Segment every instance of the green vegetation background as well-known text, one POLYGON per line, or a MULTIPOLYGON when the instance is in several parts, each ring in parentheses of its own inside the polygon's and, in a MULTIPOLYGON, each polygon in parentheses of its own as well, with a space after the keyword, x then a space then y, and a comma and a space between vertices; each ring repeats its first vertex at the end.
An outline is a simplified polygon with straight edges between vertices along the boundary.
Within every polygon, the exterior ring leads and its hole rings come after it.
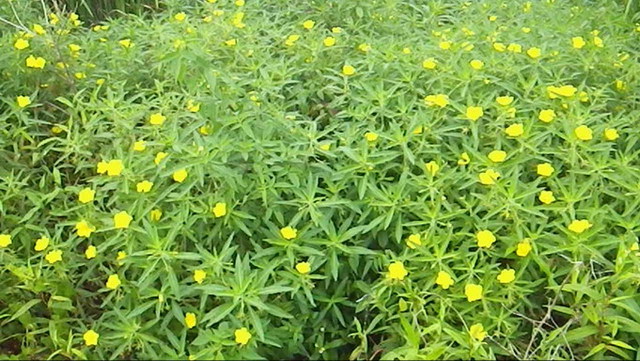
POLYGON ((148 358, 195 359, 468 359, 638 359, 640 342, 639 264, 637 248, 640 214, 638 55, 640 35, 637 1, 314 1, 247 0, 241 8, 231 1, 70 1, 56 4, 27 0, 0 2, 0 79, 3 89, 0 111, 0 234, 11 235, 12 244, 0 249, 0 358, 103 359, 148 358), (587 96, 549 99, 546 86, 572 85, 587 96), (98 162, 122 159, 125 171, 117 177, 96 174, 98 162), (424 96, 445 93, 452 103, 442 110, 425 105, 424 96), (488 249, 476 247, 476 232, 490 229, 498 240, 488 249), (477 175, 492 167, 502 175, 493 186, 479 184, 477 175), (467 283, 483 285, 483 299, 469 303, 464 290, 467 283), (402 262, 409 274, 400 281, 386 277, 392 262, 402 262), (129 228, 115 229, 112 217, 123 210, 134 218, 129 228), (74 227, 84 219, 97 228, 89 238, 78 237, 74 227), (594 130, 592 141, 577 140, 573 128, 585 124, 594 130), (464 117, 466 106, 483 106, 484 116, 473 123, 464 117), (515 116, 494 102, 497 96, 514 96, 515 116), (593 226, 579 235, 566 228, 577 219, 587 219, 593 226), (503 285, 495 278, 505 268, 516 270, 516 282, 503 285), (536 164, 550 162, 556 171, 549 179, 536 175, 536 164), (435 283, 439 271, 450 273, 455 283, 446 290, 435 283), (25 67, 25 59, 32 54, 47 59, 43 69, 25 67), (87 187, 96 190, 94 202, 78 203, 78 192, 87 187), (234 332, 244 326, 253 335, 246 345, 237 344, 234 332), (558 117, 549 125, 537 119, 541 109, 554 109, 558 117), (507 151, 507 161, 495 165, 486 155, 496 149, 507 151), (521 241, 528 238, 534 250, 523 258, 514 253, 521 241), (503 130, 515 122, 524 126, 524 135, 514 139, 503 130), (524 51, 494 51, 493 43, 520 44, 524 51), (161 127, 149 125, 149 115, 160 111, 168 118, 161 127), (552 190, 557 201, 547 205, 537 199, 541 190, 552 190), (137 193, 136 184, 146 179, 155 183, 150 193, 137 193), (89 329, 99 333, 98 345, 88 345, 83 336, 89 329), (52 240, 44 252, 34 250, 35 241, 43 236, 52 240), (287 225, 298 229, 295 239, 285 239, 279 230, 287 225), (51 250, 62 251, 62 260, 51 264, 44 256, 51 250), (189 170, 185 182, 175 182, 171 175, 180 168, 189 170), (604 129, 616 129, 621 137, 611 142, 603 138, 604 129), (110 274, 123 281, 115 290, 105 287, 110 274), (224 201, 227 213, 217 218, 210 209, 224 201), (196 315, 197 325, 191 329, 184 323, 187 312, 196 315), (18 51, 13 44, 20 38, 29 38, 29 47, 18 51), (584 49, 572 49, 573 36, 587 40, 584 49), (539 47, 543 56, 531 60, 525 50, 539 47), (23 108, 16 104, 17 96, 29 96, 31 104, 23 108), (202 285, 194 281, 194 270, 207 271, 202 285), (300 274, 295 265, 310 262, 310 274, 300 274), (34 23, 42 25, 47 34, 32 36, 34 23), (407 239, 420 234, 420 246, 410 248, 407 239), (481 325, 486 335, 470 334, 471 325, 481 325), (95 245, 98 256, 87 260, 86 249, 95 245), (421 63, 431 57, 438 66, 427 70, 421 63), (474 58, 485 64, 479 71, 468 66, 474 58), (133 151, 135 141, 146 141, 145 151, 133 151), (342 75, 343 65, 354 66, 355 75, 342 75), (160 164, 153 163, 158 151, 169 154, 160 164), (457 164, 464 151, 471 157, 468 165, 457 164), (336 46, 326 47, 322 40, 335 36, 336 46), (292 46, 285 45, 291 34, 301 36, 292 46), (198 112, 189 111, 189 101, 202 105, 198 112), (72 10, 81 15, 77 25, 68 15, 72 10), (424 164, 434 161, 439 170, 427 171, 424 164), (452 49, 441 50, 441 41, 452 41, 452 49), (149 217, 153 210, 163 211, 160 220, 149 217), (379 135, 375 142, 365 139, 366 132, 379 135), (305 20, 316 21, 312 29, 302 28, 305 20), (53 26, 49 13, 58 14, 59 22, 53 26))

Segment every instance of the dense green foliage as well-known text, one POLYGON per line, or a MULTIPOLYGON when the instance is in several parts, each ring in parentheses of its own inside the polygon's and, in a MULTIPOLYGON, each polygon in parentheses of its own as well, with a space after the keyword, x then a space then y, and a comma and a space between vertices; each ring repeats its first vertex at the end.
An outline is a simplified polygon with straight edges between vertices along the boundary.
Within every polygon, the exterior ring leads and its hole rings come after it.
POLYGON ((0 77, 3 85, 0 136, 0 358, 107 359, 141 358, 204 359, 397 359, 561 359, 584 358, 638 359, 640 342, 639 249, 640 213, 639 66, 640 27, 619 2, 608 0, 585 6, 583 1, 281 1, 164 1, 161 12, 122 16, 101 24, 30 0, 1 2, 0 77))

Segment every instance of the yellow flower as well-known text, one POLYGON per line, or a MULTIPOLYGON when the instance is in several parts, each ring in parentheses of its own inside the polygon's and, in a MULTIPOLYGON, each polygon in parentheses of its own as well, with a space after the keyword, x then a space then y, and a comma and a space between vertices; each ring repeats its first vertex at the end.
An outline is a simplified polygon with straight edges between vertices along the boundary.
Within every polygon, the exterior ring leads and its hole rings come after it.
POLYGON ((335 45, 336 44, 336 40, 335 38, 330 36, 331 37, 326 37, 323 41, 323 45, 327 47, 331 47, 335 45))
POLYGON ((123 48, 131 48, 135 45, 134 44, 130 39, 122 39, 124 40, 120 40, 119 43, 123 48))
POLYGON ((515 270, 511 269, 503 269, 497 277, 498 281, 503 284, 507 284, 513 282, 515 279, 515 270))
POLYGON ((532 249, 531 243, 530 243, 528 239, 525 239, 518 243, 516 250, 516 254, 520 257, 524 257, 528 255, 532 249))
POLYGON ((343 33, 342 32, 342 28, 340 27, 332 27, 331 32, 335 34, 343 33))
POLYGON ((80 79, 84 79, 86 78, 86 74, 83 72, 76 72, 74 75, 77 79, 82 80, 80 79))
POLYGON ((198 129, 198 132, 202 135, 207 136, 205 135, 210 135, 211 131, 210 127, 206 125, 204 125, 198 129))
POLYGON ((523 27, 522 26, 521 31, 525 33, 529 33, 531 32, 531 28, 527 27, 523 27))
POLYGON ((91 245, 87 247, 87 248, 85 251, 85 255, 86 259, 90 259, 95 258, 97 254, 97 250, 95 246, 91 245))
POLYGON ((280 228, 280 233, 282 237, 288 240, 293 239, 297 237, 297 229, 288 226, 281 229, 280 228))
POLYGON ((423 68, 433 70, 431 69, 435 69, 437 67, 437 63, 435 59, 433 58, 429 58, 425 60, 424 60, 422 64, 423 68))
POLYGON ((522 47, 520 44, 512 43, 508 45, 507 50, 514 53, 521 53, 522 51, 522 47))
POLYGON ((246 24, 243 23, 243 21, 245 14, 244 12, 239 12, 235 14, 234 15, 231 22, 236 27, 241 29, 246 27, 246 24))
POLYGON ((568 227, 569 230, 575 233, 580 234, 582 233, 593 226, 588 220, 584 219, 582 220, 576 220, 572 221, 570 225, 568 227))
POLYGON ((555 201, 556 199, 552 191, 541 191, 538 198, 539 198, 540 201, 545 204, 549 204, 555 201))
POLYGON ((593 40, 594 46, 602 48, 604 45, 604 43, 602 39, 598 36, 594 36, 593 40))
POLYGON ((551 164, 547 163, 537 164, 537 174, 544 177, 548 177, 552 175, 553 174, 555 170, 551 164))
POLYGON ((184 320, 185 324, 188 329, 190 329, 196 326, 197 322, 197 319, 195 314, 190 312, 188 313, 186 313, 184 320))
POLYGON ((511 104, 513 102, 514 98, 510 96, 500 96, 496 98, 496 102, 500 105, 503 106, 507 106, 511 104))
POLYGON ((478 323, 471 326, 469 330, 469 333, 472 338, 479 341, 483 341, 486 336, 486 333, 482 325, 478 323))
POLYGON ((389 279, 402 280, 407 276, 408 272, 401 261, 397 261, 392 263, 388 266, 388 275, 389 279))
POLYGON ((441 108, 446 107, 449 103, 449 99, 447 95, 443 94, 437 94, 433 95, 429 95, 424 98, 425 103, 429 106, 437 106, 441 108))
POLYGON ((107 172, 108 166, 108 162, 100 161, 97 165, 97 173, 100 174, 104 174, 107 172))
POLYGON ((203 270, 197 269, 199 270, 194 270, 193 277, 194 281, 198 283, 198 284, 202 284, 204 280, 206 277, 207 273, 203 270))
POLYGON ((46 237, 40 237, 36 242, 34 248, 34 250, 39 252, 45 250, 48 246, 50 242, 50 239, 46 237))
POLYGON ((166 118, 166 117, 161 114, 163 113, 153 113, 155 114, 151 114, 149 118, 149 123, 153 125, 161 125, 165 122, 166 118))
POLYGON ((469 61, 469 64, 472 68, 476 70, 480 70, 484 67, 484 63, 481 61, 477 59, 476 59, 469 61))
POLYGON ((606 130, 605 128, 604 135, 605 139, 609 141, 614 141, 619 138, 619 134, 617 130, 612 128, 607 128, 606 130))
POLYGON ((85 343, 86 346, 94 346, 98 344, 98 340, 100 335, 96 332, 92 330, 87 330, 83 335, 83 339, 85 343))
POLYGON ((491 169, 486 170, 486 171, 479 174, 479 180, 481 184, 486 185, 491 185, 495 184, 495 181, 499 179, 500 175, 499 173, 491 169))
POLYGON ((38 35, 42 35, 46 34, 45 28, 38 24, 34 24, 32 27, 33 31, 38 35))
POLYGON ((499 52, 504 52, 506 50, 506 46, 502 43, 498 42, 494 42, 496 43, 493 43, 493 49, 499 52))
POLYGON ((74 14, 73 12, 69 14, 69 21, 75 26, 79 26, 80 24, 79 17, 75 12, 74 14))
POLYGON ((173 41, 173 45, 174 49, 184 49, 186 45, 186 43, 184 40, 180 39, 176 39, 173 41))
POLYGON ((311 266, 309 262, 298 262, 295 267, 297 271, 301 274, 308 274, 311 270, 311 266))
POLYGON ((539 112, 539 114, 538 119, 545 123, 548 123, 554 120, 556 115, 554 110, 550 109, 544 109, 539 112))
POLYGON ((475 121, 484 115, 482 107, 472 106, 468 106, 465 113, 467 118, 472 121, 475 121))
POLYGON ((117 229, 124 229, 128 228, 132 220, 132 218, 126 211, 122 211, 116 214, 115 214, 113 218, 114 222, 114 227, 117 229))
POLYGON ((439 48, 443 50, 447 50, 451 49, 452 45, 452 42, 448 41, 441 41, 439 44, 439 48))
POLYGON ((497 16, 493 15, 491 15, 488 17, 489 21, 494 22, 497 20, 497 16))
POLYGON ((175 171, 172 176, 173 180, 179 183, 181 183, 185 181, 188 175, 188 171, 185 169, 181 169, 176 171, 175 171))
POLYGON ((406 47, 402 49, 402 53, 407 55, 410 54, 411 54, 411 49, 407 47, 406 47))
POLYGON ((150 192, 154 184, 155 183, 145 180, 144 181, 137 183, 136 186, 137 192, 142 193, 146 193, 150 192))
POLYGON ((492 244, 496 241, 496 238, 492 232, 488 230, 483 230, 476 233, 476 238, 478 247, 483 248, 490 248, 492 244))
POLYGON ((465 152, 463 152, 460 156, 460 158, 457 163, 462 166, 463 165, 465 165, 469 164, 470 160, 470 159, 469 155, 465 152))
POLYGON ((407 245, 410 249, 414 249, 418 246, 422 245, 421 238, 422 237, 418 234, 413 234, 409 236, 406 242, 407 245))
POLYGON ((57 262, 62 260, 62 251, 60 250, 49 251, 45 256, 45 259, 51 264, 53 264, 57 262))
POLYGON ((356 73, 356 69, 353 66, 349 65, 344 65, 342 69, 342 74, 348 76, 354 75, 356 73))
POLYGON ((55 14, 54 13, 50 13, 49 16, 50 22, 52 25, 56 25, 59 21, 59 17, 55 14))
POLYGON ((448 273, 443 271, 439 271, 436 280, 436 284, 442 287, 442 289, 447 289, 455 283, 453 279, 448 273))
POLYGON ((465 294, 469 303, 474 301, 481 300, 483 297, 483 287, 480 285, 472 284, 469 284, 465 285, 465 294))
POLYGON ((146 148, 146 142, 144 141, 136 141, 133 146, 133 150, 136 151, 140 152, 145 150, 146 148))
POLYGON ((592 131, 589 127, 585 125, 582 125, 575 128, 574 132, 577 138, 584 141, 591 140, 592 138, 592 131))
POLYGON ((291 35, 289 35, 285 41, 285 45, 289 47, 293 46, 298 39, 299 41, 300 36, 295 34, 291 35))
POLYGON ((104 84, 106 80, 103 78, 99 78, 101 79, 97 79, 96 82, 97 85, 102 85, 104 84))
POLYGON ((200 111, 201 104, 197 103, 196 104, 193 100, 189 100, 187 101, 187 105, 186 107, 189 112, 195 113, 200 111))
POLYGON ((435 161, 431 161, 427 163, 425 163, 425 170, 433 176, 439 171, 440 167, 435 161))
POLYGON ((547 89, 548 96, 550 99, 554 99, 560 97, 558 96, 566 97, 570 97, 574 95, 577 91, 577 90, 574 86, 570 85, 564 85, 559 87, 553 86, 548 86, 547 89))
POLYGON ((150 219, 155 222, 159 221, 161 218, 163 214, 162 210, 160 209, 155 209, 151 211, 150 212, 150 219))
POLYGON ((121 282, 118 275, 117 274, 113 274, 109 276, 107 281, 106 283, 106 287, 113 290, 117 288, 121 285, 121 282))
POLYGON ((20 38, 16 40, 14 44, 14 48, 18 50, 23 50, 29 47, 29 41, 25 39, 21 38, 20 38))
POLYGON ((358 50, 363 52, 366 53, 370 51, 372 49, 370 45, 366 43, 363 43, 358 46, 358 50))
POLYGON ((181 22, 185 20, 187 16, 186 15, 184 12, 180 12, 174 15, 174 18, 177 22, 181 22))
POLYGON ((75 53, 79 52, 82 49, 81 46, 80 46, 76 44, 69 44, 68 47, 70 51, 70 52, 75 53))
POLYGON ((168 153, 162 152, 158 152, 155 157, 154 162, 157 165, 159 165, 161 161, 169 155, 168 153))
POLYGON ((627 83, 622 80, 616 80, 614 84, 615 84, 615 86, 616 90, 621 91, 623 91, 627 89, 627 83))
POLYGON ((584 39, 580 36, 576 37, 573 37, 571 40, 573 49, 574 48, 579 49, 583 48, 586 43, 584 39))
POLYGON ((17 104, 20 108, 24 108, 31 104, 31 101, 29 96, 18 96, 16 99, 17 104))
POLYGON ((536 47, 531 47, 533 48, 529 48, 526 53, 530 58, 535 59, 539 58, 541 55, 541 51, 540 49, 536 47))
POLYGON ((505 129, 505 132, 508 136, 513 137, 517 137, 521 136, 524 132, 523 124, 519 123, 517 123, 511 125, 505 129))
POLYGON ((315 25, 315 21, 311 20, 307 20, 302 23, 303 28, 304 28, 308 30, 312 29, 315 25))
POLYGON ((245 0, 237 0, 234 3, 237 7, 241 7, 245 5, 245 0))
POLYGON ((76 232, 79 237, 88 237, 92 234, 91 233, 95 231, 95 227, 94 227, 85 221, 79 221, 75 226, 76 232))
POLYGON ((372 132, 368 132, 366 133, 365 134, 365 139, 369 142, 373 142, 377 140, 379 136, 376 133, 372 132))
POLYGON ((412 132, 412 134, 417 135, 422 134, 423 132, 423 126, 417 126, 412 132))
POLYGON ((95 191, 90 188, 84 188, 79 192, 78 197, 79 202, 84 204, 94 201, 95 191))
POLYGON ((46 60, 44 58, 40 57, 36 57, 32 55, 30 55, 26 60, 26 66, 29 68, 42 69, 44 68, 46 64, 46 60))
POLYGON ((244 327, 241 328, 236 330, 235 330, 234 334, 235 338, 235 342, 241 345, 245 345, 248 343, 252 336, 250 332, 244 327))
POLYGON ((119 176, 122 172, 124 168, 123 164, 121 160, 112 160, 107 163, 106 168, 106 172, 108 176, 119 176))
POLYGON ((319 148, 324 151, 329 151, 331 149, 331 145, 330 143, 327 143, 320 145, 319 148))
POLYGON ((227 213, 227 208, 226 203, 222 202, 219 202, 215 204, 215 205, 212 209, 212 211, 215 217, 218 218, 225 216, 227 213))
POLYGON ((507 156, 507 152, 500 150, 494 150, 488 154, 488 158, 493 162, 496 163, 504 162, 507 156))
POLYGON ((0 234, 0 248, 5 248, 12 244, 12 239, 11 235, 5 234, 0 234))

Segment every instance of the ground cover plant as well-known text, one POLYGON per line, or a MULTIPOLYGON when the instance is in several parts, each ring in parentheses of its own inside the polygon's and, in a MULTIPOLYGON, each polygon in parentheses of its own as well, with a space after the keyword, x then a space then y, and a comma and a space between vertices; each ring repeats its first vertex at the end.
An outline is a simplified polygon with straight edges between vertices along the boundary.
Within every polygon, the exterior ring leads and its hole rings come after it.
POLYGON ((640 173, 638 154, 640 20, 627 5, 609 1, 281 1, 161 1, 161 10, 100 21, 79 17, 73 10, 38 1, 17 0, 1 2, 0 75, 3 87, 0 115, 0 357, 8 359, 569 359, 638 359, 640 335, 639 272, 640 173))

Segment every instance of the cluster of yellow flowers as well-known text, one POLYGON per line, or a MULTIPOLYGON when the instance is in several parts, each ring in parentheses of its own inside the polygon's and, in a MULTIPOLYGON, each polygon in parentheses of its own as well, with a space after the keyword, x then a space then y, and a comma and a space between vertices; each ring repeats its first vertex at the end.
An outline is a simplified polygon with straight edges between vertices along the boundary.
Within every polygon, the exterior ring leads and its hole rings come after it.
MULTIPOLYGON (((402 281, 408 276, 409 272, 402 261, 394 261, 388 265, 387 278, 391 280, 402 281)), ((472 302, 482 300, 484 296, 484 289, 482 285, 471 283, 467 283, 464 288, 464 294, 468 302, 472 302)), ((481 230, 476 233, 475 237, 478 248, 490 248, 497 239, 495 235, 489 230, 481 230)), ((439 271, 436 276, 435 284, 446 290, 456 283, 451 274, 446 271, 439 271)), ((579 235, 592 227, 592 224, 586 219, 572 221, 566 229, 579 235)), ((516 280, 516 270, 509 268, 505 268, 500 271, 495 279, 501 284, 510 284, 516 280)), ((520 257, 525 257, 532 251, 532 246, 529 239, 524 239, 517 244, 515 254, 520 257)), ((482 324, 473 324, 469 331, 473 338, 482 341, 486 335, 482 324)), ((412 234, 407 238, 406 243, 411 250, 422 245, 421 234, 412 234)))
MULTIPOLYGON (((487 159, 481 168, 471 171, 473 184, 484 190, 496 190, 509 174, 505 167, 515 156, 509 147, 536 135, 535 129, 550 128, 565 118, 565 112, 575 104, 589 103, 596 93, 575 79, 544 82, 538 93, 542 101, 529 105, 521 104, 529 100, 516 96, 517 92, 505 87, 483 100, 468 95, 464 101, 437 87, 429 88, 418 99, 419 107, 443 117, 470 125, 464 132, 489 122, 497 114, 504 122, 495 129, 502 140, 480 154, 487 159), (534 119, 530 124, 524 118, 534 119)), ((463 42, 451 36, 450 29, 432 32, 436 39, 431 53, 415 57, 420 51, 403 44, 395 50, 395 55, 411 65, 417 74, 431 76, 448 70, 449 62, 446 54, 459 53, 463 70, 488 85, 495 81, 489 77, 490 59, 482 57, 477 49, 498 57, 509 57, 532 66, 540 66, 557 57, 559 52, 550 50, 543 44, 530 46, 498 39, 499 31, 485 37, 485 46, 472 42, 475 31, 462 26, 463 42)), ((353 57, 330 62, 329 70, 345 87, 362 79, 367 70, 356 59, 367 59, 383 52, 369 39, 348 42, 349 30, 336 26, 320 30, 321 25, 311 18, 296 23, 293 35, 287 31, 275 41, 274 47, 283 52, 294 53, 311 38, 319 51, 332 54, 347 46, 353 57)), ((67 18, 51 13, 48 26, 33 25, 30 32, 23 32, 9 44, 19 56, 21 70, 31 74, 43 74, 50 69, 66 70, 76 62, 85 62, 84 55, 89 52, 89 45, 70 43, 62 46, 63 54, 70 63, 44 58, 37 49, 38 39, 52 32, 63 35, 82 24, 77 15, 72 13, 67 18), (54 28, 62 22, 67 28, 54 28)), ((130 158, 115 153, 91 161, 95 166, 96 178, 132 188, 136 197, 153 198, 165 181, 182 190, 199 175, 197 167, 176 165, 171 174, 153 178, 133 171, 130 158)), ((496 288, 513 290, 523 277, 524 268, 515 263, 490 272, 491 280, 482 282, 473 281, 474 275, 463 276, 441 264, 429 277, 437 291, 466 297, 467 302, 487 303, 487 289, 496 288)), ((72 222, 73 233, 81 239, 85 260, 92 260, 105 250, 95 245, 95 232, 132 232, 142 216, 158 223, 164 215, 161 207, 145 211, 149 214, 140 215, 129 204, 108 210, 110 215, 106 222, 93 212, 86 212, 72 222)), ((611 126, 601 129, 585 118, 571 123, 556 136, 579 145, 602 144, 616 141, 625 133, 624 128, 611 126)), ((169 147, 159 148, 146 132, 141 138, 137 136, 126 143, 136 161, 147 155, 149 167, 152 160, 158 170, 167 165, 174 159, 169 147)), ((70 258, 52 235, 35 236, 34 250, 49 268, 58 267, 70 258)), ((153 134, 174 125, 176 117, 167 105, 145 107, 143 130, 153 134)), ((570 51, 583 54, 590 49, 597 52, 606 45, 598 30, 571 34, 563 40, 570 51)), ((216 9, 205 14, 201 22, 210 23, 216 18, 227 19, 225 25, 234 32, 252 25, 243 9, 245 0, 234 0, 235 10, 223 18, 224 10, 216 9)), ((554 181, 567 168, 557 159, 536 160, 524 174, 540 181, 554 181)), ((77 191, 77 207, 88 211, 112 188, 81 181, 77 191)), ((502 243, 498 227, 475 225, 475 234, 469 235, 475 247, 484 253, 502 243)), ((380 281, 384 285, 403 284, 413 271, 411 263, 393 258, 380 281)), ((311 281, 320 270, 321 264, 312 258, 295 259, 289 269, 298 280, 311 281)), ((536 255, 540 244, 534 239, 518 237, 518 242, 507 252, 525 260, 536 255)), ((122 271, 110 271, 100 282, 110 294, 121 294, 127 283, 122 271)), ((457 170, 469 170, 476 165, 476 153, 468 148, 455 150, 452 162, 457 170)), ((424 163, 425 179, 433 181, 443 176, 450 164, 434 157, 424 163)), ((373 150, 388 138, 369 128, 356 134, 364 149, 373 150)), ((119 37, 113 44, 120 54, 132 54, 144 46, 143 38, 119 37)), ((594 219, 583 219, 572 215, 564 226, 572 235, 589 234, 594 219)), ((544 212, 560 203, 548 183, 534 193, 544 212)), ((297 222, 292 221, 277 231, 280 242, 293 244, 308 231, 294 228, 297 222)), ((182 100, 183 115, 194 117, 208 107, 201 99, 191 94, 182 100)), ((219 199, 207 206, 208 217, 218 219, 234 213, 234 205, 219 199)), ((192 14, 172 11, 167 23, 193 34, 192 14)), ((38 100, 31 95, 11 96, 12 109, 26 115, 38 100)), ((214 278, 206 265, 200 265, 188 274, 188 282, 202 285, 214 278)), ((429 243, 423 233, 412 233, 405 240, 408 254, 429 243)), ((467 330, 472 339, 482 341, 488 335, 482 323, 474 323, 467 330)), ((253 336, 245 326, 234 330, 235 343, 246 346, 253 336)), ((217 41, 226 50, 240 49, 246 39, 239 37, 217 41)), ((82 337, 86 346, 97 346, 101 334, 89 328, 82 337)), ((199 319, 198 312, 186 312, 182 321, 187 329, 197 328, 199 319)), ((0 235, 0 248, 11 248, 16 236, 10 230, 0 235)), ((258 107, 266 99, 256 92, 248 92, 245 97, 258 107)), ((77 80, 91 78, 92 73, 84 68, 70 73, 77 80)), ((613 89, 623 92, 631 88, 624 80, 618 79, 611 84, 613 89)), ((182 39, 171 39, 168 43, 178 50, 186 49, 188 42, 182 39)), ((426 134, 429 130, 425 123, 409 130, 412 135, 426 134)), ((114 262, 119 265, 126 263, 128 252, 118 251, 114 262)), ((213 127, 198 125, 197 132, 202 135, 212 134, 213 127)), ((110 29, 109 25, 94 25, 90 30, 101 34, 110 29)), ((331 144, 325 143, 318 146, 324 152, 331 150, 331 144)), ((629 54, 620 54, 616 61, 620 63, 629 58, 629 54)), ((525 35, 533 31, 528 26, 520 29, 525 35)), ((494 24, 499 17, 492 15, 487 19, 494 24)), ((530 12, 532 5, 529 1, 523 11, 530 12)), ((97 86, 103 85, 106 79, 96 79, 97 86)), ((54 126, 53 133, 63 132, 54 126)), ((213 5, 217 0, 205 0, 213 5)))

